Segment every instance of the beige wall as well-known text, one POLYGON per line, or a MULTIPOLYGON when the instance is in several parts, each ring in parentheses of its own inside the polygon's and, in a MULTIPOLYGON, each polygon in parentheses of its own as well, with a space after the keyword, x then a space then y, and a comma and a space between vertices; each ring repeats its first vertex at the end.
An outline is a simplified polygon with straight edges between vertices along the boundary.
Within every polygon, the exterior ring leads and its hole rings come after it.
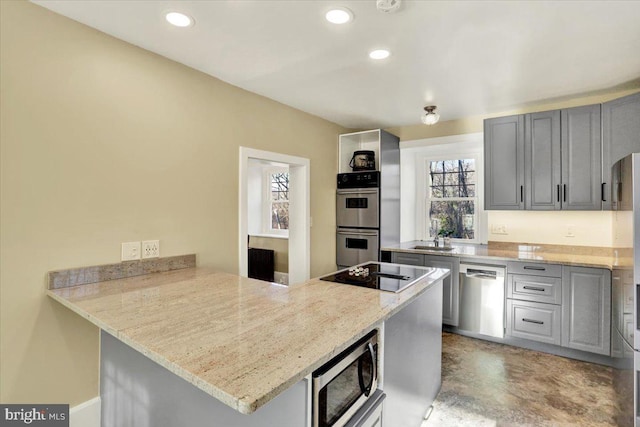
POLYGON ((238 261, 238 167, 239 145, 309 158, 311 162, 311 214, 314 219, 311 234, 311 276, 316 276, 335 269, 334 177, 336 173, 337 135, 347 129, 240 89, 89 28, 28 2, 0 1, 1 119, 1 262, 0 401, 5 402, 67 402, 74 405, 98 395, 98 332, 88 322, 44 296, 45 275, 48 270, 120 261, 120 242, 160 238, 162 255, 197 253, 199 264, 236 273, 238 261))
POLYGON ((259 236, 250 236, 249 242, 249 246, 254 248, 269 249, 274 250, 274 254, 275 272, 288 273, 288 260, 289 252, 288 247, 289 243, 288 239, 274 238, 259 236))
POLYGON ((572 211, 543 212, 535 211, 511 212, 507 211, 488 211, 488 240, 493 241, 587 246, 614 247, 612 232, 612 211, 590 211, 586 212, 572 211), (493 232, 493 226, 504 226, 507 234, 498 234, 493 232), (573 236, 568 236, 569 228, 571 228, 573 236))

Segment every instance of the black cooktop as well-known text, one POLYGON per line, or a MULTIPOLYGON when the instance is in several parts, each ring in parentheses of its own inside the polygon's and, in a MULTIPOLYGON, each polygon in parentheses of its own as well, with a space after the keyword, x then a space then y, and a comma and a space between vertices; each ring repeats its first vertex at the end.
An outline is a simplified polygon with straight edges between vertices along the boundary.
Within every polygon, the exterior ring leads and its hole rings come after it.
POLYGON ((414 267, 396 264, 372 262, 372 263, 363 264, 339 271, 320 278, 320 280, 370 288, 390 292, 399 292, 417 282, 425 276, 432 272, 435 269, 422 267, 414 267))

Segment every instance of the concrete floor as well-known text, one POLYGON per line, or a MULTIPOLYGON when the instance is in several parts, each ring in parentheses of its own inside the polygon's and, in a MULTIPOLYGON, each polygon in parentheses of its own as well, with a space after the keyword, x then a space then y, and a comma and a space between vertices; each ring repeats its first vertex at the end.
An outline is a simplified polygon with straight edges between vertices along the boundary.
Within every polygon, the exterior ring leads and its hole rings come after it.
POLYGON ((632 426, 632 422, 622 418, 616 400, 612 381, 614 370, 608 367, 564 358, 534 351, 474 339, 454 334, 443 333, 443 356, 442 387, 429 418, 422 427, 505 426, 632 426))

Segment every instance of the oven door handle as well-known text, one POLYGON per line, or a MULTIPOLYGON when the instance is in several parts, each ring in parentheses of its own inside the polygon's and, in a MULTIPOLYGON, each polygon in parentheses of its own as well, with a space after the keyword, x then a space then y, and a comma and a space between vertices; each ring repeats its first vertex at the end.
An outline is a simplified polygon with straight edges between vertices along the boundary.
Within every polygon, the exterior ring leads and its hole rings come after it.
POLYGON ((352 194, 361 195, 369 195, 378 193, 378 189, 373 189, 369 190, 363 189, 359 189, 361 190, 337 190, 337 194, 338 196, 345 195, 354 195, 352 194))
POLYGON ((361 391, 366 398, 371 394, 373 385, 377 374, 375 359, 375 354, 374 349, 372 343, 367 343, 367 348, 371 361, 372 370, 371 379, 368 385, 365 386, 364 382, 363 373, 363 364, 361 358, 358 364, 358 378, 359 384, 361 391))
POLYGON ((346 235, 365 236, 374 237, 378 236, 378 232, 355 231, 351 232, 352 231, 337 231, 338 236, 339 235, 346 235))

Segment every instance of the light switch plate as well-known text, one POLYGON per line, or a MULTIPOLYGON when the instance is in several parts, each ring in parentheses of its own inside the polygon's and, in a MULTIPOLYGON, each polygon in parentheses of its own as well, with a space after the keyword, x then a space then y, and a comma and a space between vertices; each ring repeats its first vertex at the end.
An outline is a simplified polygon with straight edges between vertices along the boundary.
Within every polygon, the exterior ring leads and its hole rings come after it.
POLYGON ((123 261, 136 260, 141 258, 141 245, 139 241, 135 242, 126 242, 121 244, 121 260, 123 261))

